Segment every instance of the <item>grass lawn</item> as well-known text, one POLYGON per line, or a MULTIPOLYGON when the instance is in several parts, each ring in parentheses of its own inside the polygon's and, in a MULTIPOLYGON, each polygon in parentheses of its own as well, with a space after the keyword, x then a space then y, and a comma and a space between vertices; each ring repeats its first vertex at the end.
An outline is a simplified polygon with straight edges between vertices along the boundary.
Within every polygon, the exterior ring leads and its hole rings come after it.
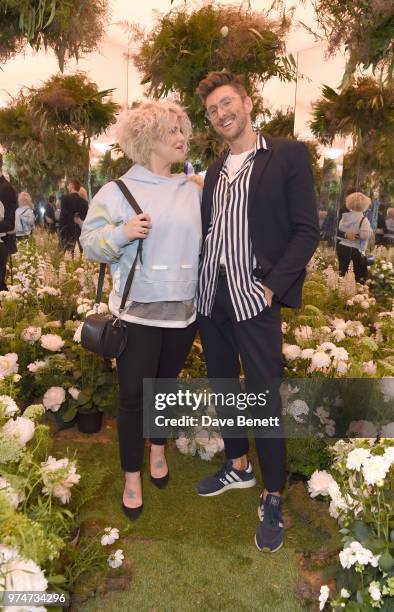
MULTIPOLYGON (((213 498, 201 498, 194 492, 194 482, 218 468, 222 462, 222 456, 208 463, 194 457, 182 455, 171 445, 166 455, 172 477, 166 490, 159 490, 150 482, 148 472, 143 479, 144 512, 135 523, 130 523, 123 514, 120 506, 123 488, 123 475, 120 469, 114 421, 110 421, 99 435, 85 436, 74 429, 59 433, 55 439, 55 451, 73 453, 76 449, 81 473, 98 470, 104 465, 110 472, 93 499, 85 505, 81 520, 85 527, 119 527, 121 534, 119 545, 123 550, 129 571, 121 587, 103 589, 91 597, 98 585, 88 579, 78 586, 76 602, 71 609, 85 611, 154 612, 225 611, 231 612, 280 610, 280 612, 296 612, 307 609, 294 591, 301 577, 297 552, 333 548, 338 545, 337 539, 320 525, 313 508, 308 516, 306 506, 309 502, 303 489, 291 487, 287 494, 286 521, 288 525, 285 546, 275 554, 261 554, 255 547, 253 539, 258 520, 257 509, 260 486, 240 491, 234 490, 213 498), (122 532, 127 526, 129 530, 125 537, 122 532)), ((112 575, 120 570, 111 570, 112 575)))

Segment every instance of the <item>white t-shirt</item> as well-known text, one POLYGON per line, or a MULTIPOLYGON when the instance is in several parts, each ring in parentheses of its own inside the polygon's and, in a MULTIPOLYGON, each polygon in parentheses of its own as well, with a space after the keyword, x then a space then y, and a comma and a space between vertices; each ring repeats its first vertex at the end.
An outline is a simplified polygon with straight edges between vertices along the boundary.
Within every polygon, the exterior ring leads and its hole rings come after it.
MULTIPOLYGON (((230 183, 231 183, 238 172, 242 166, 245 160, 250 154, 255 149, 250 149, 250 150, 243 152, 239 154, 230 154, 227 160, 226 165, 230 183)), ((225 265, 225 259, 224 248, 222 245, 222 250, 220 260, 220 265, 225 265)))

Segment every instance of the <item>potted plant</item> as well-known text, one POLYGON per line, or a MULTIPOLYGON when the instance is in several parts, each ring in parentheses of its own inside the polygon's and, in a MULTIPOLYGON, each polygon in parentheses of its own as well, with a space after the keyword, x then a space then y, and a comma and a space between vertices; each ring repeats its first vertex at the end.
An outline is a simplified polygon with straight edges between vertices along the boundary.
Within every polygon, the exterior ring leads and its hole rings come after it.
POLYGON ((111 362, 105 360, 91 353, 87 353, 80 345, 73 347, 73 352, 78 355, 80 369, 75 370, 73 374, 74 386, 68 386, 69 397, 63 409, 62 417, 65 422, 72 421, 76 416, 79 431, 83 433, 96 433, 101 429, 104 412, 113 413, 117 402, 117 383, 115 371, 111 366, 111 362))

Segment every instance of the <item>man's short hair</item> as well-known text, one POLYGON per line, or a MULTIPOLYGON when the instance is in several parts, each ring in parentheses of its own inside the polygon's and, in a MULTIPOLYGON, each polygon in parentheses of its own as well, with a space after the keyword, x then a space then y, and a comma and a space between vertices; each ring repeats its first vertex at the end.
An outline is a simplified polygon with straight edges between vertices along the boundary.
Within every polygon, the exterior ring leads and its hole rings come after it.
POLYGON ((240 76, 227 71, 215 71, 209 73, 205 78, 201 80, 196 90, 196 92, 199 96, 203 104, 206 105, 206 99, 213 91, 222 86, 229 85, 240 95, 245 97, 248 95, 244 85, 240 76))
POLYGON ((75 178, 71 178, 68 183, 71 184, 76 191, 79 191, 81 187, 81 183, 80 183, 79 179, 75 178))

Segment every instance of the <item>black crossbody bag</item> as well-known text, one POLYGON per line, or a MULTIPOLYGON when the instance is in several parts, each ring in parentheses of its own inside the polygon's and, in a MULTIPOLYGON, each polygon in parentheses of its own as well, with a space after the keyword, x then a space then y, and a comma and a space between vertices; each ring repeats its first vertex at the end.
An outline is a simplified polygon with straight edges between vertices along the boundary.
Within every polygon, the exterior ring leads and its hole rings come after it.
MULTIPOLYGON (((139 238, 137 252, 126 281, 122 297, 118 317, 111 314, 100 314, 97 312, 86 317, 82 327, 81 336, 81 343, 84 348, 105 358, 119 358, 126 346, 127 340, 127 324, 120 318, 125 306, 132 285, 138 257, 142 263, 142 248, 143 240, 139 238)), ((119 179, 114 181, 118 186, 137 215, 143 212, 130 192, 122 181, 119 179)), ((95 302, 95 308, 97 309, 101 299, 105 276, 106 264, 102 262, 100 269, 95 302)))

